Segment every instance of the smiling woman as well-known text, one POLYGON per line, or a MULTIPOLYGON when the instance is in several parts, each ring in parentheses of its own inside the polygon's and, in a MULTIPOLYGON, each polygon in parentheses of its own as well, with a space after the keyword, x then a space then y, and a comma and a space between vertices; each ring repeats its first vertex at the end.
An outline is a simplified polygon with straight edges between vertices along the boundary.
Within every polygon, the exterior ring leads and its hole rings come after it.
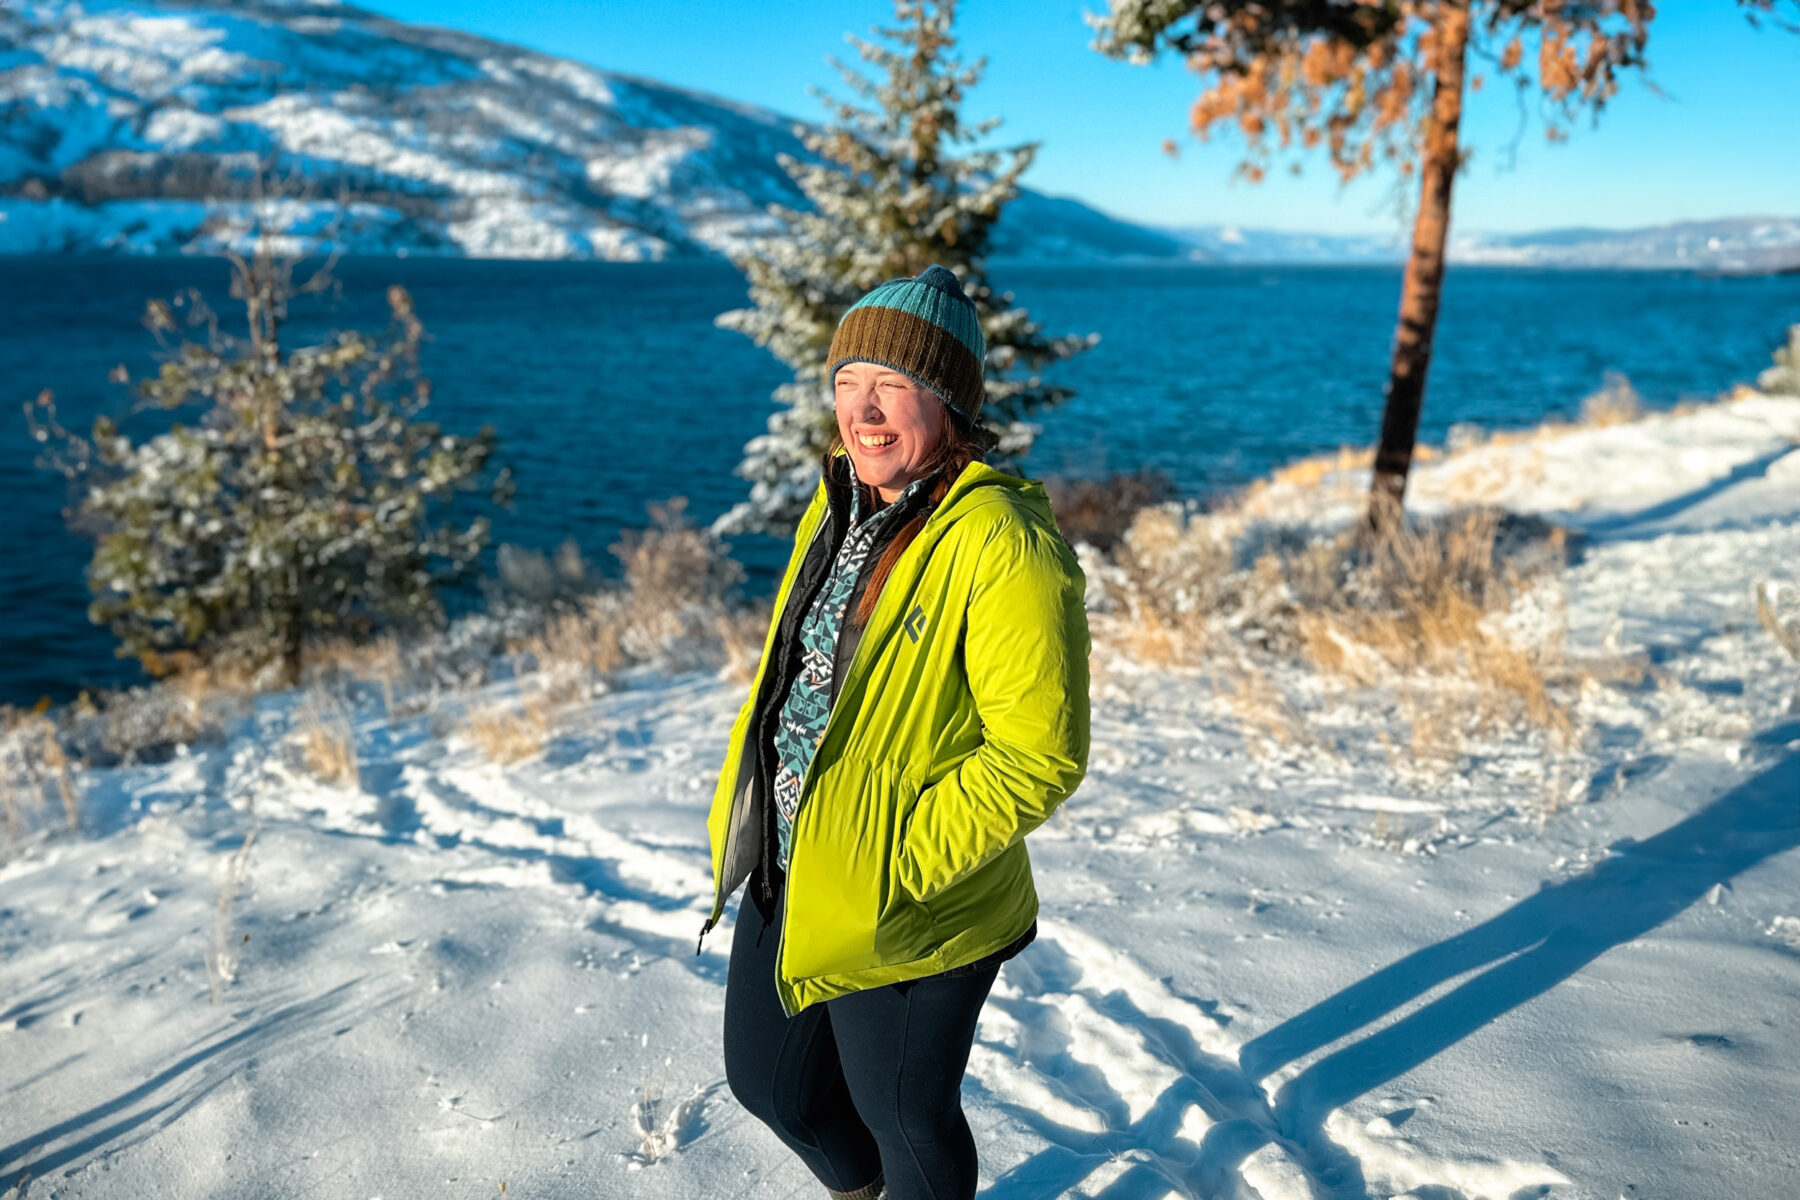
POLYGON ((975 310, 954 274, 938 266, 876 287, 839 321, 829 356, 837 425, 817 489, 800 523, 756 679, 733 727, 709 822, 716 892, 709 930, 735 888, 749 880, 732 943, 724 1023, 726 1073, 734 1095, 788 1145, 832 1195, 874 1199, 974 1197, 978 1173, 974 1139, 960 1106, 960 1087, 979 1013, 1003 963, 1034 939, 1038 904, 1024 838, 1073 792, 1086 770, 1089 716, 1084 578, 1051 513, 1042 484, 1000 472, 980 460, 990 442, 979 426, 984 342, 975 310))
POLYGON ((848 362, 838 369, 834 379, 835 409, 840 439, 850 450, 858 478, 877 491, 885 502, 893 501, 905 485, 927 473, 927 456, 941 437, 947 419, 943 406, 931 390, 899 370, 868 362, 848 362))

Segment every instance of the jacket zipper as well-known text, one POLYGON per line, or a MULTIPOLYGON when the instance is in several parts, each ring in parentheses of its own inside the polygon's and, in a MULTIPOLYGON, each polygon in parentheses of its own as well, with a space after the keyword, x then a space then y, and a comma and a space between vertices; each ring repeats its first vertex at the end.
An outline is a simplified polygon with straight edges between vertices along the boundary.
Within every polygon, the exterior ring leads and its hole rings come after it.
MULTIPOLYGON (((815 750, 815 762, 818 751, 822 749, 828 739, 832 724, 840 708, 836 702, 843 690, 842 683, 853 673, 855 668, 862 660, 864 647, 867 640, 866 627, 859 633, 857 645, 853 653, 848 671, 840 675, 834 670, 834 692, 825 727, 821 734, 818 746, 815 750)), ((785 1014, 791 1017, 793 1014, 787 1011, 787 1000, 780 986, 781 956, 784 945, 790 905, 784 903, 776 950, 776 990, 785 1014)), ((809 770, 796 806, 796 813, 802 807, 814 774, 809 770)), ((791 894, 791 869, 798 846, 797 837, 790 845, 788 874, 790 878, 789 890, 791 894)), ((724 861, 729 864, 730 835, 735 824, 729 819, 733 814, 728 811, 726 855, 724 861)), ((938 516, 951 497, 946 496, 946 504, 939 506, 927 516, 927 525, 938 516)), ((702 943, 706 934, 714 925, 714 918, 709 918, 703 927, 700 935, 702 943)), ((887 597, 887 591, 884 587, 882 596, 878 597, 876 602, 878 610, 887 597)), ((764 883, 765 895, 772 890, 765 873, 764 883)), ((872 612, 866 626, 875 625, 876 613, 872 612)), ((820 522, 822 527, 832 518, 828 509, 826 516, 820 522)), ((715 910, 719 905, 719 899, 715 890, 715 910)), ((736 788, 734 783, 733 805, 735 805, 736 788)), ((819 532, 815 530, 815 543, 819 532)), ((914 547, 908 546, 908 553, 914 547)), ((921 537, 925 530, 921 529, 921 537)), ((697 955, 701 952, 697 949, 697 955)))
MULTIPOLYGON (((776 991, 786 1016, 793 1017, 793 1013, 788 1010, 787 998, 781 987, 781 956, 791 908, 791 880, 800 842, 796 832, 789 849, 788 885, 789 895, 783 906, 776 950, 776 991)), ((842 682, 847 680, 862 660, 868 637, 860 635, 852 656, 849 670, 839 677, 834 670, 834 693, 825 725, 814 753, 814 762, 828 739, 832 724, 840 710, 837 700, 843 693, 842 682)), ((816 773, 809 769, 802 785, 802 791, 796 803, 796 814, 803 809, 816 773)), ((886 587, 876 601, 877 611, 888 600, 886 587)), ((876 613, 872 612, 867 626, 875 625, 876 613)))
MULTIPOLYGON (((723 872, 729 868, 736 824, 735 818, 738 799, 743 782, 743 767, 750 747, 759 736, 761 719, 761 703, 753 706, 744 744, 739 749, 738 762, 728 807, 720 876, 715 882, 714 913, 718 912, 722 904, 721 888, 723 872)), ((801 560, 802 567, 817 542, 820 532, 828 526, 832 516, 828 508, 814 531, 806 553, 801 560)), ((710 915, 703 924, 697 940, 696 956, 702 955, 705 936, 717 925, 717 915, 710 915)), ((773 618, 778 623, 786 621, 790 609, 784 606, 784 611, 773 618)), ((778 648, 783 639, 777 636, 774 648, 778 648)), ((764 887, 766 900, 768 887, 765 871, 764 887)), ((759 681, 757 701, 761 700, 760 694, 762 685, 759 681)))
MULTIPOLYGON (((769 866, 779 853, 778 840, 772 828, 773 823, 770 813, 765 809, 760 835, 763 840, 761 862, 765 868, 761 873, 761 893, 765 908, 774 904, 774 891, 769 866)), ((797 636, 820 591, 829 581, 834 564, 830 558, 822 559, 819 573, 818 586, 801 598, 802 602, 795 607, 789 637, 797 636)), ((772 704, 779 701, 783 690, 778 672, 776 694, 769 697, 772 704)), ((834 529, 839 514, 828 510, 822 525, 829 521, 834 529)), ((843 539, 849 539, 856 531, 849 527, 846 513, 843 539)), ((840 539, 837 546, 840 554, 843 544, 840 539)), ((792 687, 791 678, 786 685, 792 687)), ((812 553, 809 543, 808 556, 812 553)))

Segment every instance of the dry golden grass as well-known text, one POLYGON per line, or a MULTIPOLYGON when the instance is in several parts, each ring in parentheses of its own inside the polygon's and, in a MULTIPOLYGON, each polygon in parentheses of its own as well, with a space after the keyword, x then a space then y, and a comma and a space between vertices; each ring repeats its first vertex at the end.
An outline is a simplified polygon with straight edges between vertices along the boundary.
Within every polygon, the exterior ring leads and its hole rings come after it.
MULTIPOLYGON (((1561 666, 1561 632, 1527 647, 1516 643, 1494 618, 1508 610, 1529 580, 1529 574, 1495 560, 1496 514, 1479 511, 1438 529, 1405 532, 1377 546, 1356 589, 1347 594, 1317 596, 1298 616, 1305 656, 1317 672, 1363 686, 1428 679, 1426 687, 1401 686, 1401 706, 1412 732, 1410 750, 1417 761, 1442 764, 1454 758, 1469 735, 1522 721, 1565 743, 1574 733, 1569 707, 1552 695, 1550 673, 1561 666)), ((1551 548, 1560 560, 1562 530, 1550 531, 1551 548)))
POLYGON ((227 862, 215 910, 215 921, 211 947, 205 957, 211 1003, 218 1004, 225 988, 235 981, 241 960, 241 946, 251 939, 246 933, 238 941, 233 938, 233 906, 246 878, 249 854, 257 829, 253 826, 238 849, 227 862))
POLYGON ((24 815, 21 811, 12 786, 9 782, 0 782, 0 819, 3 819, 9 848, 18 846, 24 841, 26 830, 24 815))
POLYGON ((518 705, 501 702, 482 706, 470 712, 458 731, 478 747, 489 761, 502 764, 512 764, 541 754, 554 732, 554 716, 549 698, 540 693, 525 696, 518 705))
POLYGON ((624 589, 614 597, 621 649, 634 660, 648 661, 680 647, 682 643, 705 639, 710 632, 710 616, 719 610, 719 598, 743 577, 742 565, 723 555, 716 539, 708 531, 687 526, 684 515, 686 497, 676 497, 663 505, 649 505, 653 526, 646 531, 627 531, 609 549, 624 566, 624 589))
POLYGON ((1229 576, 1230 548, 1215 523, 1202 516, 1188 518, 1172 505, 1142 508, 1114 550, 1113 565, 1117 568, 1119 612, 1092 622, 1097 643, 1114 643, 1133 659, 1162 666, 1203 661, 1210 638, 1208 620, 1219 606, 1218 587, 1229 576))
POLYGON ((299 709, 300 740, 303 763, 309 772, 322 780, 352 787, 361 784, 354 735, 347 712, 337 699, 322 689, 314 688, 307 693, 299 709))
POLYGON ((725 660, 721 671, 730 682, 746 685, 754 678, 773 614, 772 603, 764 601, 748 609, 716 614, 715 627, 725 660))
POLYGON ((610 674, 632 663, 665 660, 677 668, 719 664, 730 674, 747 678, 760 651, 769 613, 767 605, 744 612, 726 608, 723 595, 742 578, 742 566, 725 555, 711 532, 689 526, 684 517, 685 497, 676 497, 664 505, 649 505, 653 523, 648 530, 625 532, 610 548, 623 566, 623 583, 581 598, 576 609, 550 614, 538 630, 510 641, 508 651, 528 657, 547 701, 560 705, 591 696, 610 674))
POLYGON ((566 704, 591 696, 597 683, 622 665, 625 660, 616 603, 605 593, 584 598, 579 611, 552 614, 539 631, 509 641, 508 651, 530 657, 546 699, 553 704, 566 704))
POLYGON ((1523 723, 1565 743, 1575 733, 1570 704, 1560 697, 1573 676, 1563 658, 1559 621, 1529 637, 1509 630, 1503 618, 1544 571, 1563 562, 1563 533, 1547 527, 1531 559, 1503 560, 1497 546, 1499 514, 1481 510, 1369 545, 1356 530, 1333 537, 1287 538, 1265 533, 1266 543, 1248 566, 1235 565, 1231 538, 1247 528, 1236 511, 1189 516, 1165 506, 1141 512, 1102 571, 1108 611, 1091 617, 1096 642, 1135 660, 1155 665, 1212 663, 1221 698, 1235 714, 1254 750, 1319 742, 1260 661, 1303 665, 1315 677, 1353 688, 1385 688, 1397 695, 1410 736, 1390 756, 1427 772, 1448 768, 1476 735, 1523 723))
POLYGON ((1755 607, 1759 621, 1782 648, 1791 656, 1800 662, 1800 585, 1758 581, 1754 586, 1755 607))
POLYGON ((336 637, 309 642, 306 649, 304 677, 312 680, 342 676, 378 684, 382 689, 385 712, 393 713, 406 677, 406 670, 398 637, 391 633, 385 633, 370 639, 336 637))
POLYGON ((53 722, 45 719, 41 721, 42 761, 56 788, 67 826, 71 832, 80 832, 81 824, 78 796, 70 775, 70 764, 59 739, 57 728, 53 722))
POLYGON ((1170 666, 1192 662, 1203 656, 1205 642, 1203 631, 1168 622, 1154 607, 1142 607, 1128 620, 1118 627, 1116 638, 1122 649, 1139 662, 1157 666, 1170 666))
POLYGON ((1643 417, 1642 400, 1626 376, 1610 371, 1602 388, 1584 398, 1581 406, 1579 425, 1588 428, 1603 428, 1633 422, 1643 417))
POLYGON ((165 685, 196 701, 253 695, 267 686, 266 664, 260 664, 252 657, 241 653, 241 647, 235 646, 207 658, 193 650, 181 649, 162 652, 146 650, 137 655, 148 673, 165 685))
POLYGON ((30 710, 0 705, 0 817, 11 845, 17 846, 32 833, 34 823, 42 820, 54 796, 66 830, 78 833, 82 827, 79 789, 73 775, 73 765, 63 744, 61 729, 42 704, 30 710))

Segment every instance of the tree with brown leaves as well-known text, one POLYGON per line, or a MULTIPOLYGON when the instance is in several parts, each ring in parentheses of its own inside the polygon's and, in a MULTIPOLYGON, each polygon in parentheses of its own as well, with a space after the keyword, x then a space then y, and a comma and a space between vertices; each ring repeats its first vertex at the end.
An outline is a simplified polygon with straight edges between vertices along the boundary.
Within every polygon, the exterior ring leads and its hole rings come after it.
POLYGON ((1143 63, 1165 48, 1180 53, 1207 85, 1190 110, 1191 127, 1201 136, 1234 124, 1248 144, 1238 172, 1253 181, 1263 178, 1273 150, 1323 146, 1343 183, 1385 163, 1420 186, 1368 509, 1370 529, 1382 533, 1399 526, 1441 296, 1454 175, 1468 156, 1459 139, 1464 93, 1480 88, 1483 76, 1467 71, 1472 52, 1491 58, 1493 71, 1525 93, 1535 88, 1544 105, 1547 137, 1558 141, 1582 109, 1597 112, 1616 91, 1622 71, 1641 66, 1655 6, 1647 0, 1112 0, 1110 14, 1096 19, 1096 48, 1111 56, 1143 63))

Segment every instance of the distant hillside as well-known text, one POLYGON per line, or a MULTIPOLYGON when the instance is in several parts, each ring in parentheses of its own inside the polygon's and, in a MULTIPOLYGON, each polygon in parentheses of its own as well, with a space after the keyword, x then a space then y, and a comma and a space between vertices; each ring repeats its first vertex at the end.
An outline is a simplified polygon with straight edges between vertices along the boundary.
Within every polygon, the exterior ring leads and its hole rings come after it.
POLYGON ((1187 247, 1189 256, 1198 260, 1231 263, 1347 264, 1357 263, 1398 263, 1401 259, 1399 236, 1336 235, 1247 228, 1231 225, 1168 227, 1164 231, 1187 247))
POLYGON ((1767 272, 1800 266, 1800 218, 1742 217, 1677 223, 1626 230, 1575 228, 1516 235, 1477 235, 1454 239, 1450 257, 1455 261, 1503 265, 1685 269, 1739 272, 1767 272))
MULTIPOLYGON (((287 204, 288 228, 302 243, 327 238, 358 253, 631 260, 719 256, 772 226, 765 205, 807 203, 777 162, 779 153, 810 158, 783 114, 446 29, 406 24, 327 0, 108 0, 0 0, 0 253, 79 251, 158 253, 214 251, 247 229, 246 172, 262 156, 310 184, 310 195, 287 204)), ((1404 237, 1307 234, 1216 225, 1158 229, 1117 219, 1076 200, 1024 191, 995 230, 995 255, 1039 260, 1255 263, 1394 263, 1401 258, 1404 237)), ((1800 265, 1800 219, 1769 217, 1693 222, 1626 231, 1571 229, 1528 234, 1456 233, 1449 253, 1456 262, 1561 267, 1653 267, 1756 272, 1800 265)))
MULTIPOLYGON (((1520 234, 1453 233, 1448 253, 1452 263, 1573 268, 1686 269, 1735 272, 1765 272, 1800 267, 1800 218, 1742 217, 1619 230, 1568 228, 1520 234)), ((1165 229, 1194 255, 1209 261, 1253 263, 1399 263, 1404 258, 1405 240, 1401 235, 1325 235, 1239 228, 1230 225, 1165 229)))
MULTIPOLYGON (((245 169, 266 154, 311 185, 313 195, 287 206, 294 235, 305 239, 327 236, 353 252, 631 260, 720 255, 770 225, 766 204, 807 204, 776 160, 779 153, 811 158, 782 114, 444 29, 405 24, 336 3, 127 0, 102 6, 61 0, 6 0, 0 20, 0 252, 111 251, 146 253, 213 250, 245 229, 245 169)), ((1026 192, 996 230, 1002 252, 1038 258, 1172 257, 1182 252, 1178 242, 1075 203, 1026 192)))

